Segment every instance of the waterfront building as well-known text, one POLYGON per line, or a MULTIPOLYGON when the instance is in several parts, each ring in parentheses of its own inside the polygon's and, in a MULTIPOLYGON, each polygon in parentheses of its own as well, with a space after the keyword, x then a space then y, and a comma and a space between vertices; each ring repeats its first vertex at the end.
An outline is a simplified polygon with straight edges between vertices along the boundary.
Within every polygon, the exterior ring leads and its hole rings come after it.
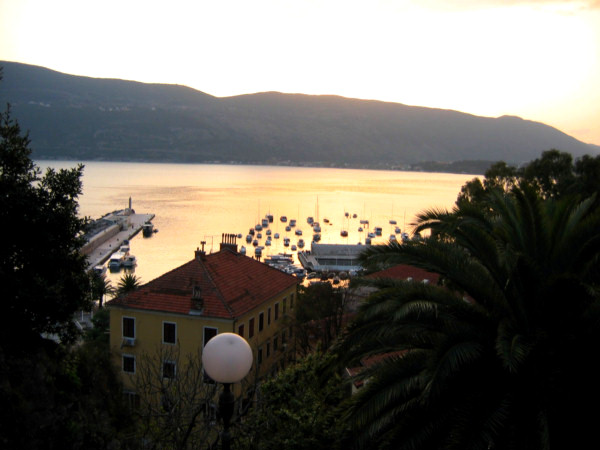
POLYGON ((298 257, 302 265, 306 270, 319 272, 338 271, 357 271, 362 269, 359 260, 359 255, 368 247, 364 245, 324 244, 313 242, 310 251, 306 251, 298 252, 298 257))

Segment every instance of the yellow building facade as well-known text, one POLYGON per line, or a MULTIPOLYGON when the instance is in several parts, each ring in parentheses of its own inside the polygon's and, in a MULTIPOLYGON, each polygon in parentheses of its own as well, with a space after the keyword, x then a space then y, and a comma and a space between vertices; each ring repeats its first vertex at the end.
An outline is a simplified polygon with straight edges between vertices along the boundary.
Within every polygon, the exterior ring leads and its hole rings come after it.
POLYGON ((284 367, 294 356, 289 316, 294 311, 297 292, 297 279, 241 254, 230 247, 224 245, 219 252, 207 255, 197 249, 194 259, 123 297, 117 298, 107 303, 110 313, 110 346, 115 364, 120 367, 124 386, 133 393, 142 363, 152 357, 158 366, 154 368, 159 377, 166 379, 177 377, 180 371, 188 369, 183 366, 189 356, 200 359, 203 346, 217 333, 236 332, 248 341, 254 353, 254 365, 249 375, 259 379, 284 367))

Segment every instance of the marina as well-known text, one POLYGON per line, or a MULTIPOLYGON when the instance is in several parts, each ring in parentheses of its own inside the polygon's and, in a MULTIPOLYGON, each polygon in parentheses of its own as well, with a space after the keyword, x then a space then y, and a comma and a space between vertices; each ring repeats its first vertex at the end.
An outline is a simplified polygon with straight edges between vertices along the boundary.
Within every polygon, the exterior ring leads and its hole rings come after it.
MULTIPOLYGON (((297 254, 303 250, 310 250, 312 240, 324 244, 365 245, 373 226, 382 226, 383 234, 371 239, 372 244, 387 242, 394 229, 389 220, 397 220, 397 226, 410 237, 412 232, 410 225, 417 213, 429 207, 452 207, 461 186, 473 175, 460 175, 368 170, 221 165, 84 162, 83 193, 80 197, 80 217, 99 218, 127 203, 129 196, 134 199, 136 213, 153 212, 151 238, 144 238, 141 231, 133 239, 128 232, 110 242, 111 253, 119 249, 124 239, 130 239, 131 252, 136 256, 135 274, 145 283, 190 260, 190 252, 206 240, 206 252, 218 251, 222 232, 236 234, 238 249, 245 245, 248 257, 255 257, 255 247, 250 244, 257 234, 254 228, 267 214, 273 218, 257 243, 263 259, 281 253, 291 253, 295 265, 301 266, 297 254), (309 218, 320 223, 321 233, 315 233, 309 223, 309 218), (296 219, 296 226, 289 232, 284 231, 291 219, 296 219), (250 228, 255 232, 250 243, 244 242, 250 228), (272 237, 271 246, 265 244, 269 229, 272 237), (349 231, 347 238, 340 235, 341 229, 349 231), (290 239, 288 248, 284 246, 283 237, 290 239), (304 241, 304 249, 298 244, 301 237, 304 241), (286 216, 287 222, 280 222, 280 216, 286 216), (302 229, 302 236, 296 235, 296 229, 302 229), (292 244, 297 246, 297 252, 291 252, 292 244)), ((71 162, 49 161, 40 163, 41 168, 69 168, 77 163, 71 162)), ((119 272, 107 272, 106 277, 115 287, 122 277, 123 269, 119 272)), ((108 245, 106 251, 99 249, 106 268, 108 245)))

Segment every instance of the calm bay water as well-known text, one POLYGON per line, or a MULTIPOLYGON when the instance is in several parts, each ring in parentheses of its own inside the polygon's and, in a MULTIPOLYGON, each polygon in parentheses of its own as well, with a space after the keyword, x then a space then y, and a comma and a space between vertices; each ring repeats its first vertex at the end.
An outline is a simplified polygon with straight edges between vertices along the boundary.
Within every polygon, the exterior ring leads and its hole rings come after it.
MULTIPOLYGON (((371 232, 375 226, 383 227, 383 235, 377 242, 386 242, 395 227, 388 222, 394 219, 400 228, 409 232, 416 213, 426 209, 452 206, 462 185, 474 176, 435 173, 257 166, 86 162, 83 179, 83 194, 80 198, 80 214, 96 219, 111 211, 127 207, 130 196, 136 213, 155 213, 154 225, 159 231, 150 238, 143 238, 140 232, 131 242, 131 252, 139 261, 135 272, 145 283, 192 259, 201 241, 206 241, 206 251, 218 250, 222 233, 243 234, 238 244, 248 247, 248 255, 253 255, 253 247, 244 240, 250 229, 269 213, 276 218, 270 226, 272 233, 280 232, 281 238, 263 250, 263 256, 291 250, 283 246, 282 238, 288 236, 294 245, 301 236, 306 242, 305 250, 310 248, 313 233, 306 221, 309 215, 321 221, 322 243, 364 243, 366 231, 358 232, 361 219, 369 220, 371 232), (283 215, 296 220, 303 236, 285 231, 285 225, 278 219, 283 215), (348 230, 348 237, 340 237, 341 230, 348 230), (326 217, 330 224, 323 223, 326 217)), ((78 163, 61 161, 37 161, 38 167, 68 168, 78 163)), ((109 277, 115 285, 123 273, 113 274, 109 277)), ((264 245, 265 231, 259 245, 264 245)))

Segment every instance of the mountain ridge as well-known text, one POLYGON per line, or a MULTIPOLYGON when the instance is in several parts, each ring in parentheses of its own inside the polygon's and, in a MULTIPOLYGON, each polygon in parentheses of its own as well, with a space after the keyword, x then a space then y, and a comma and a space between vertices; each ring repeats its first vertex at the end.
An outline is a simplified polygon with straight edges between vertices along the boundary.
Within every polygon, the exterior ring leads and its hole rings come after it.
POLYGON ((29 129, 34 158, 122 161, 313 165, 383 168, 417 168, 424 162, 437 161, 443 168, 459 161, 505 161, 512 164, 520 164, 539 157, 542 151, 556 148, 578 157, 584 154, 600 154, 600 146, 583 143, 548 125, 514 116, 484 117, 458 111, 373 100, 362 100, 332 95, 285 94, 273 91, 226 97, 216 97, 186 86, 68 75, 37 66, 1 61, 3 79, 0 83, 0 101, 11 103, 14 116, 25 129, 29 129))

